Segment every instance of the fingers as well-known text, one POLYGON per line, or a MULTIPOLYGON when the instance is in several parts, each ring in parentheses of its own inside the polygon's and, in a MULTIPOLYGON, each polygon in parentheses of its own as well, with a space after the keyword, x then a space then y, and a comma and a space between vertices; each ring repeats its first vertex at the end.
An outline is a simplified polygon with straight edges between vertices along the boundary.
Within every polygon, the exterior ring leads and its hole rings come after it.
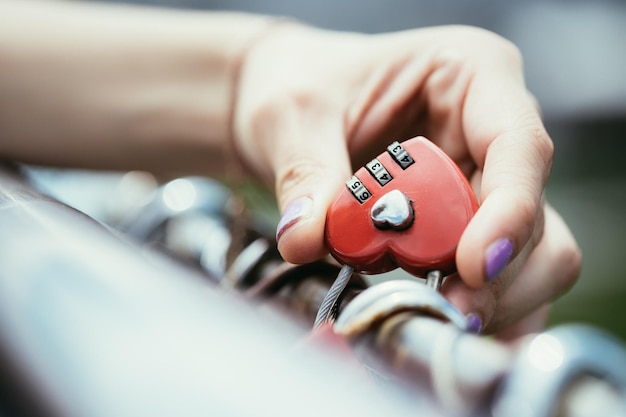
POLYGON ((504 63, 495 64, 488 68, 481 67, 477 72, 469 89, 465 105, 464 123, 469 149, 483 173, 480 198, 481 206, 460 241, 457 253, 457 263, 460 274, 469 286, 476 288, 497 278, 502 271, 521 251, 529 241, 541 208, 541 198, 550 171, 553 153, 553 145, 542 124, 534 102, 528 94, 518 74, 521 70, 514 63, 513 58, 504 63))
POLYGON ((360 55, 354 56, 355 51, 363 47, 360 36, 347 34, 331 33, 297 24, 265 38, 247 56, 239 87, 239 97, 235 114, 235 127, 238 152, 248 168, 266 182, 273 182, 281 216, 277 229, 278 249, 285 260, 294 263, 312 262, 328 254, 324 242, 326 211, 352 172, 345 136, 346 101, 353 95, 348 91, 365 80, 360 72, 346 69, 361 61, 360 55))
MULTIPOLYGON (((580 272, 581 264, 581 253, 570 231, 560 216, 550 207, 545 205, 545 227, 541 240, 528 257, 527 261, 520 266, 517 261, 507 267, 499 278, 479 289, 472 289, 458 278, 450 280, 443 288, 444 293, 462 312, 475 315, 482 323, 484 331, 490 333, 497 332, 510 326, 537 309, 553 300, 568 290, 575 282, 580 272), (506 283, 507 279, 512 281, 508 289, 506 283), (514 281, 509 277, 515 276, 514 281)), ((520 323, 519 332, 524 328, 520 323)), ((510 330, 509 337, 514 332, 510 330)))
POLYGON ((503 328, 547 302, 553 300, 571 288, 577 280, 581 269, 582 255, 571 232, 561 217, 549 206, 545 207, 546 224, 543 238, 511 285, 509 289, 499 302, 498 307, 490 326, 495 330, 503 328))
MULTIPOLYGON (((349 176, 344 174, 349 169, 338 169, 339 165, 348 166, 347 160, 340 158, 338 154, 330 158, 326 155, 306 153, 307 147, 301 146, 302 155, 291 155, 301 160, 285 161, 284 169, 278 170, 276 193, 282 208, 276 236, 279 251, 285 260, 292 263, 302 263, 311 262, 322 257, 327 254, 324 238, 325 219, 327 210, 338 193, 340 188, 349 176)), ((337 146, 336 142, 333 146, 323 146, 331 151, 337 146)))
POLYGON ((319 103, 308 95, 287 94, 262 106, 255 117, 260 125, 255 131, 256 144, 261 144, 262 151, 274 175, 275 191, 282 216, 277 228, 278 249, 285 260, 294 263, 302 263, 311 262, 327 254, 324 242, 324 228, 327 209, 350 174, 351 168, 343 134, 343 127, 340 117, 335 116, 341 112, 333 111, 332 106, 319 103))

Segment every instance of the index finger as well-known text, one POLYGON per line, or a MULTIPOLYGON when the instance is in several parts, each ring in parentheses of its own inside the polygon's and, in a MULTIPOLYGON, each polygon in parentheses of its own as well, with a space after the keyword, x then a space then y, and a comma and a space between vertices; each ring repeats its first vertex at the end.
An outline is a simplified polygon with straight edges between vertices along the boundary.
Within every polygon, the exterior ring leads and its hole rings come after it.
POLYGON ((552 142, 544 127, 536 104, 526 89, 523 81, 521 60, 515 52, 506 51, 500 58, 496 55, 479 67, 468 89, 464 104, 463 123, 469 149, 483 175, 480 187, 480 207, 460 240, 457 252, 457 267, 464 281, 472 287, 481 287, 484 282, 493 280, 528 242, 535 227, 545 186, 549 176, 554 151, 552 142))

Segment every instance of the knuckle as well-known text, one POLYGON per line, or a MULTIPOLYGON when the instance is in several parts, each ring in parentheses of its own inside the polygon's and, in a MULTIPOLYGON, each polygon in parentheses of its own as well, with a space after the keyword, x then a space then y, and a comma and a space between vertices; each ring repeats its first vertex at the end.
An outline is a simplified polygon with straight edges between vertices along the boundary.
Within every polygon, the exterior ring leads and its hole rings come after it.
POLYGON ((500 35, 490 32, 491 36, 487 39, 490 50, 498 54, 498 56, 510 65, 521 68, 523 65, 523 56, 521 51, 517 45, 511 41, 500 35))
POLYGON ((497 55, 499 59, 503 59, 508 63, 519 68, 523 66, 523 54, 517 45, 508 39, 492 31, 477 27, 467 26, 460 26, 460 37, 473 45, 479 45, 481 51, 485 51, 490 54, 497 55))
POLYGON ((554 154, 554 144, 552 140, 546 131, 542 128, 531 129, 532 138, 532 142, 536 150, 536 154, 542 159, 541 162, 545 168, 544 172, 548 173, 552 165, 554 154))
POLYGON ((521 51, 518 46, 511 41, 505 38, 497 35, 495 41, 502 55, 509 63, 518 67, 523 67, 523 55, 521 51))

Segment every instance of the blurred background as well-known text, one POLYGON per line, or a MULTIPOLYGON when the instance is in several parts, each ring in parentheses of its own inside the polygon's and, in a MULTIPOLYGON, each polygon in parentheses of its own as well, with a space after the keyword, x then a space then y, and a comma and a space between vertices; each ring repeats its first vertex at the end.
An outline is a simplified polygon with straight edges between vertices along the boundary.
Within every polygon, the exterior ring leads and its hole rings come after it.
POLYGON ((553 324, 564 322, 585 322, 600 326, 626 340, 626 326, 622 318, 626 313, 626 277, 621 263, 626 243, 626 81, 626 1, 569 1, 436 0, 164 0, 126 1, 126 2, 195 9, 238 10, 295 17, 310 24, 333 29, 361 31, 370 33, 445 24, 465 24, 483 27, 498 33, 516 43, 524 55, 528 87, 536 96, 544 112, 546 125, 555 143, 556 151, 552 177, 547 190, 547 197, 569 224, 582 248, 584 257, 583 273, 577 286, 555 303, 551 320, 553 324))

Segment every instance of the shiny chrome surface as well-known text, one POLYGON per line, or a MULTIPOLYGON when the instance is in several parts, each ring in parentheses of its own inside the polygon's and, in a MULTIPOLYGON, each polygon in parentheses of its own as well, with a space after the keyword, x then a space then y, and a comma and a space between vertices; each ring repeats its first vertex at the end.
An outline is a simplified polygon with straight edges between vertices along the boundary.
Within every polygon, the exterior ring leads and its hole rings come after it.
POLYGON ((377 400, 377 394, 351 379, 344 363, 313 349, 302 356, 294 351, 293 326, 286 317, 267 316, 238 299, 218 291, 202 277, 154 252, 147 252, 79 212, 42 196, 13 177, 0 173, 0 333, 0 358, 3 368, 0 380, 2 414, 10 407, 10 415, 84 417, 180 416, 184 417, 233 415, 287 417, 301 414, 303 403, 311 415, 410 416, 403 399, 392 402, 377 400), (337 391, 342 393, 331 402, 311 401, 311 394, 330 399, 337 391), (339 374, 347 378, 327 378, 339 374))
POLYGON ((427 273, 425 285, 429 287, 435 289, 433 290, 439 291, 442 285, 444 278, 441 271, 435 270, 434 271, 430 271, 427 273))
POLYGON ((400 231, 405 230, 411 226, 415 219, 415 213, 411 202, 405 194, 399 190, 392 190, 380 197, 371 208, 370 216, 374 224, 377 228, 385 230, 388 229, 400 231))
POLYGON ((354 299, 339 316, 334 327, 337 332, 349 338, 353 338, 364 332, 374 323, 392 315, 397 312, 410 310, 419 313, 424 313, 435 316, 452 323, 460 330, 465 331, 467 327, 467 320, 454 306, 437 291, 418 282, 403 281, 388 281, 369 288, 354 299))
POLYGON ((135 213, 127 213, 123 223, 119 225, 120 229, 137 240, 145 241, 161 224, 169 218, 192 212, 199 212, 216 215, 223 218, 229 195, 228 189, 216 182, 202 177, 187 177, 173 180, 168 182, 154 191, 151 198, 142 205, 135 208, 135 213))
MULTIPOLYGON (((596 381, 591 385, 596 389, 595 398, 618 398, 614 409, 607 414, 594 414, 605 416, 626 416, 626 350, 616 339, 597 329, 582 325, 570 325, 552 329, 528 339, 518 354, 493 404, 493 417, 547 417, 558 415, 562 394, 582 378, 593 377, 596 381)), ((570 414, 559 414, 575 416, 581 415, 570 407, 566 408, 570 414)), ((598 412, 603 408, 598 405, 595 410, 598 412)), ((591 389, 587 385, 587 393, 591 389)), ((584 406, 589 406, 588 401, 584 406)))
POLYGON ((487 402, 494 388, 506 371, 511 361, 511 353, 507 347, 466 332, 467 322, 464 316, 433 288, 414 281, 389 281, 369 288, 355 298, 340 315, 334 327, 336 332, 351 340, 363 354, 365 362, 372 360, 376 365, 383 357, 383 368, 413 385, 418 390, 425 385, 431 389, 440 407, 453 415, 467 415, 473 413, 487 402))
MULTIPOLYGON (((281 263, 270 240, 263 244, 249 239, 231 271, 243 296, 219 287, 153 251, 148 252, 124 241, 87 217, 46 197, 11 177, 0 177, 0 263, 0 359, 4 368, 0 388, 11 385, 10 398, 36 399, 40 410, 28 415, 201 415, 227 413, 287 416, 302 413, 302 404, 322 414, 397 415, 427 411, 434 416, 546 416, 624 416, 624 348, 615 340, 587 327, 552 329, 519 348, 462 331, 466 326, 465 318, 436 292, 443 277, 433 270, 426 286, 414 281, 396 281, 378 285, 360 293, 365 285, 352 283, 335 329, 350 338, 354 350, 366 366, 384 361, 390 390, 374 390, 392 402, 376 401, 361 377, 346 383, 342 356, 339 365, 318 357, 316 349, 307 349, 304 356, 293 357, 293 342, 303 334, 298 317, 312 318, 337 270, 323 264, 295 266, 281 263), (310 404, 311 398, 333 398, 332 404, 310 404)), ((226 230, 219 221, 224 212, 196 209, 197 194, 186 183, 173 181, 176 186, 162 193, 161 203, 143 208, 166 215, 146 218, 161 220, 146 223, 173 252, 200 260, 208 256, 204 272, 223 269, 226 230)))

